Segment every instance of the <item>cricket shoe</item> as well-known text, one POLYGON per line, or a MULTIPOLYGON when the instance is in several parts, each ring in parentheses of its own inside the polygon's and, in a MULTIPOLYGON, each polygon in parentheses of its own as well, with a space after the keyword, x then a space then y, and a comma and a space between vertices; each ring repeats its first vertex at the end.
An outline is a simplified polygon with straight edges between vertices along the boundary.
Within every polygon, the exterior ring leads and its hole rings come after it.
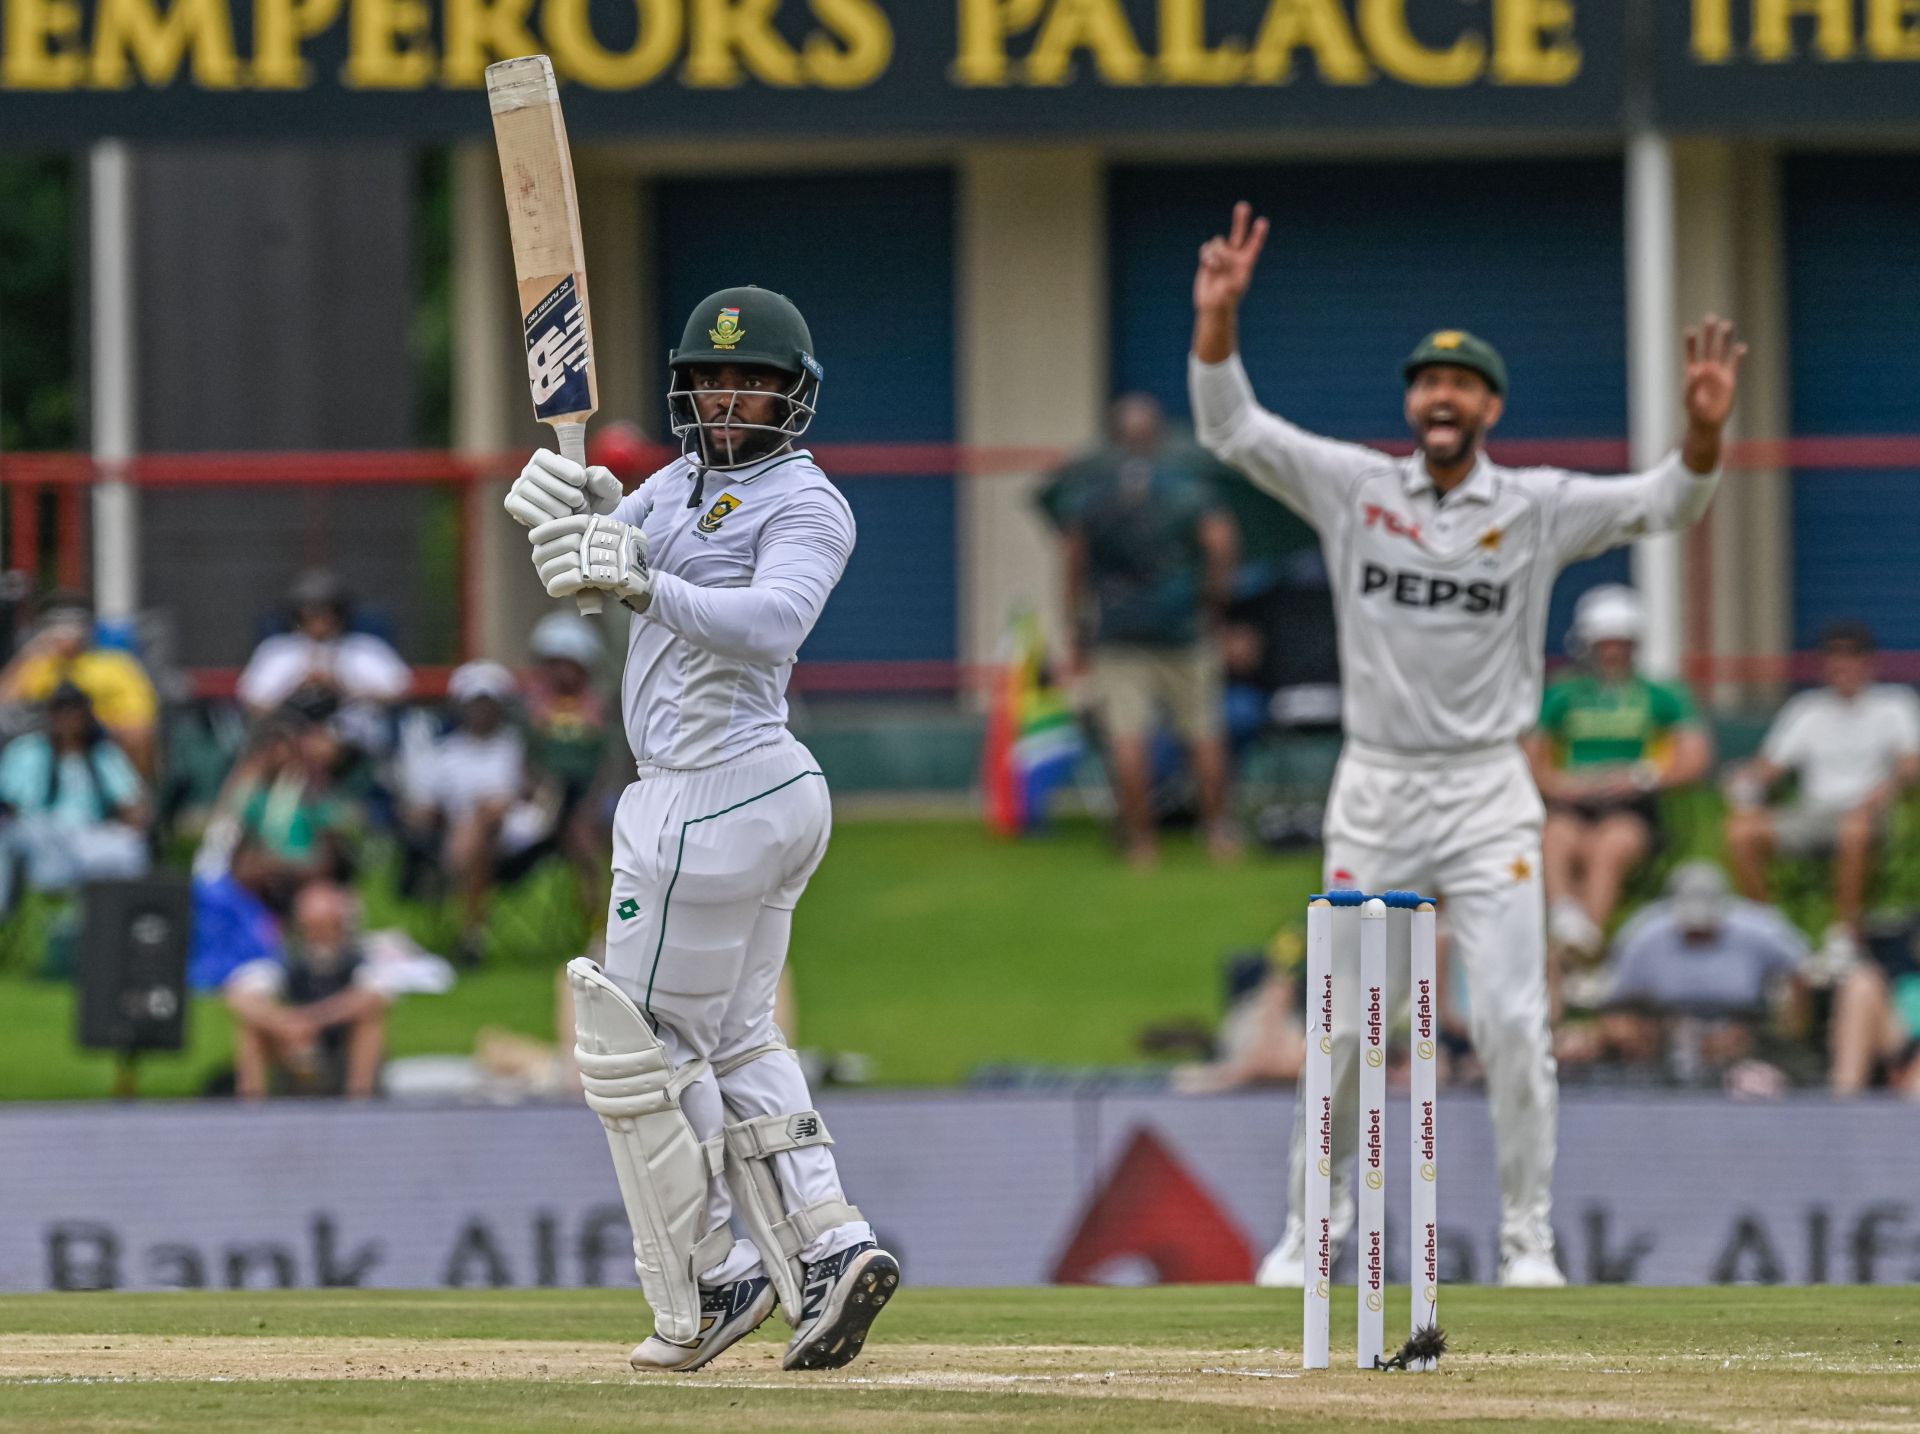
POLYGON ((737 1280, 721 1286, 703 1290, 700 1333, 693 1342, 683 1345, 652 1335, 630 1353, 630 1365, 637 1371, 689 1371, 698 1369, 762 1325, 772 1313, 777 1299, 769 1279, 762 1275, 737 1280))
POLYGON ((1305 1278, 1305 1229, 1302 1220, 1289 1217, 1281 1240, 1261 1261, 1254 1278, 1254 1285, 1269 1288, 1303 1288, 1305 1278))
POLYGON ((898 1289, 901 1269, 895 1257, 868 1240, 805 1265, 801 1316, 782 1363, 785 1370, 837 1369, 846 1365, 860 1353, 871 1324, 898 1289))
MULTIPOLYGON (((1253 1282, 1258 1287, 1292 1289, 1304 1288, 1306 1264, 1306 1239, 1304 1222, 1301 1218, 1289 1215, 1280 1242, 1268 1252, 1258 1267, 1253 1282)), ((1337 1263, 1341 1249, 1352 1228, 1355 1216, 1354 1202, 1349 1190, 1335 1183, 1330 1228, 1332 1260, 1337 1263)))
POLYGON ((1546 1289, 1565 1288, 1567 1279, 1558 1266, 1550 1248, 1546 1250, 1531 1250, 1514 1253, 1503 1260, 1500 1275, 1500 1285, 1505 1288, 1546 1289))

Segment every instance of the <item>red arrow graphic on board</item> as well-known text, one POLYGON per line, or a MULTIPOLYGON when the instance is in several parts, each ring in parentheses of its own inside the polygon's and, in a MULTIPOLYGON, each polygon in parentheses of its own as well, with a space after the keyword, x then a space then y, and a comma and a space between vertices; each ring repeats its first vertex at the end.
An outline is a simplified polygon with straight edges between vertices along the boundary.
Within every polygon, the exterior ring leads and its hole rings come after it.
POLYGON ((1213 1196, 1171 1154, 1151 1130, 1138 1129, 1102 1187, 1098 1189, 1052 1275, 1055 1283, 1098 1283, 1101 1269, 1122 1258, 1146 1262, 1160 1283, 1247 1283, 1254 1272, 1255 1254, 1244 1231, 1223 1210, 1213 1196))

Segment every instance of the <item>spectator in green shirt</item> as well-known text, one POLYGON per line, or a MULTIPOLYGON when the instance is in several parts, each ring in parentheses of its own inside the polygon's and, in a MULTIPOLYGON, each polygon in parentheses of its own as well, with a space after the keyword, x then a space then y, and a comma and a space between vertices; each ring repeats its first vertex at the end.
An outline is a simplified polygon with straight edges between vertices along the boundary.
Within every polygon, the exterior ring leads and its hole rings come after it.
POLYGON ((1040 505, 1064 535, 1068 573, 1067 612, 1076 672, 1085 666, 1102 722, 1129 861, 1149 867, 1157 855, 1151 799, 1151 742, 1165 720, 1186 746, 1198 790, 1201 823, 1215 858, 1233 857, 1238 844, 1227 818, 1228 773, 1221 660, 1214 634, 1231 593, 1238 546, 1236 529, 1213 484, 1216 465, 1199 448, 1170 441, 1159 404, 1138 393, 1115 401, 1108 445, 1063 470, 1041 495, 1040 505))
POLYGON ((1557 994, 1559 968, 1569 961, 1584 963, 1597 959, 1624 880, 1654 847, 1659 791, 1701 780, 1712 762, 1712 743, 1684 686, 1652 680, 1635 670, 1636 645, 1645 627, 1644 609, 1636 592, 1622 585, 1602 585, 1586 592, 1577 607, 1568 647, 1582 661, 1579 669, 1553 682, 1545 693, 1539 725, 1527 742, 1528 757, 1548 811, 1543 834, 1543 874, 1549 907, 1550 965, 1557 994))

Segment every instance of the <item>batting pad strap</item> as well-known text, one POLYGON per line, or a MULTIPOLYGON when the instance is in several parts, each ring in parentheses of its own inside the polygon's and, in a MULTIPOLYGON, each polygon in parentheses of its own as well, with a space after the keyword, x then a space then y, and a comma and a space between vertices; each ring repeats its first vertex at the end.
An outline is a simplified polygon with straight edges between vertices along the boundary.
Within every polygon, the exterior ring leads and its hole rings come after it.
POLYGON ((722 1079, 740 1069, 766 1056, 781 1053, 791 1054, 790 1048, 782 1041, 776 1041, 753 1048, 715 1064, 714 1069, 716 1077, 722 1079))
POLYGON ((845 1225, 862 1221, 864 1217, 856 1207, 842 1200, 823 1200, 792 1214, 773 1227, 783 1250, 791 1257, 797 1258, 802 1250, 830 1231, 845 1225))
POLYGON ((774 1154, 819 1145, 831 1145, 833 1140, 817 1110, 787 1115, 772 1115, 745 1120, 726 1128, 725 1137, 733 1153, 743 1159, 765 1159, 774 1154))
POLYGON ((683 1090, 708 1072, 705 1061, 695 1061, 676 1069, 671 1067, 663 1047, 643 1052, 606 1054, 576 1048, 575 1054, 587 1105, 602 1118, 636 1118, 678 1108, 683 1090))

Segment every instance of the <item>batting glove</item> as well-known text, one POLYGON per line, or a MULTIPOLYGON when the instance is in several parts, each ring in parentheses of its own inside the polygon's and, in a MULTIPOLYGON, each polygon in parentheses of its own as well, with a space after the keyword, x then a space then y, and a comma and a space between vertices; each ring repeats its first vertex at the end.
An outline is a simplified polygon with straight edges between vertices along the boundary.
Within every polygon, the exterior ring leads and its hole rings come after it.
POLYGON ((610 592, 635 612, 645 612, 651 601, 652 576, 648 564, 648 541, 641 528, 603 516, 578 514, 541 524, 529 533, 534 565, 550 597, 565 597, 589 588, 610 592))
POLYGON ((531 457, 505 498, 506 511, 519 523, 530 528, 577 513, 600 515, 611 513, 624 494, 619 481, 606 467, 584 467, 548 450, 539 450, 531 457))

